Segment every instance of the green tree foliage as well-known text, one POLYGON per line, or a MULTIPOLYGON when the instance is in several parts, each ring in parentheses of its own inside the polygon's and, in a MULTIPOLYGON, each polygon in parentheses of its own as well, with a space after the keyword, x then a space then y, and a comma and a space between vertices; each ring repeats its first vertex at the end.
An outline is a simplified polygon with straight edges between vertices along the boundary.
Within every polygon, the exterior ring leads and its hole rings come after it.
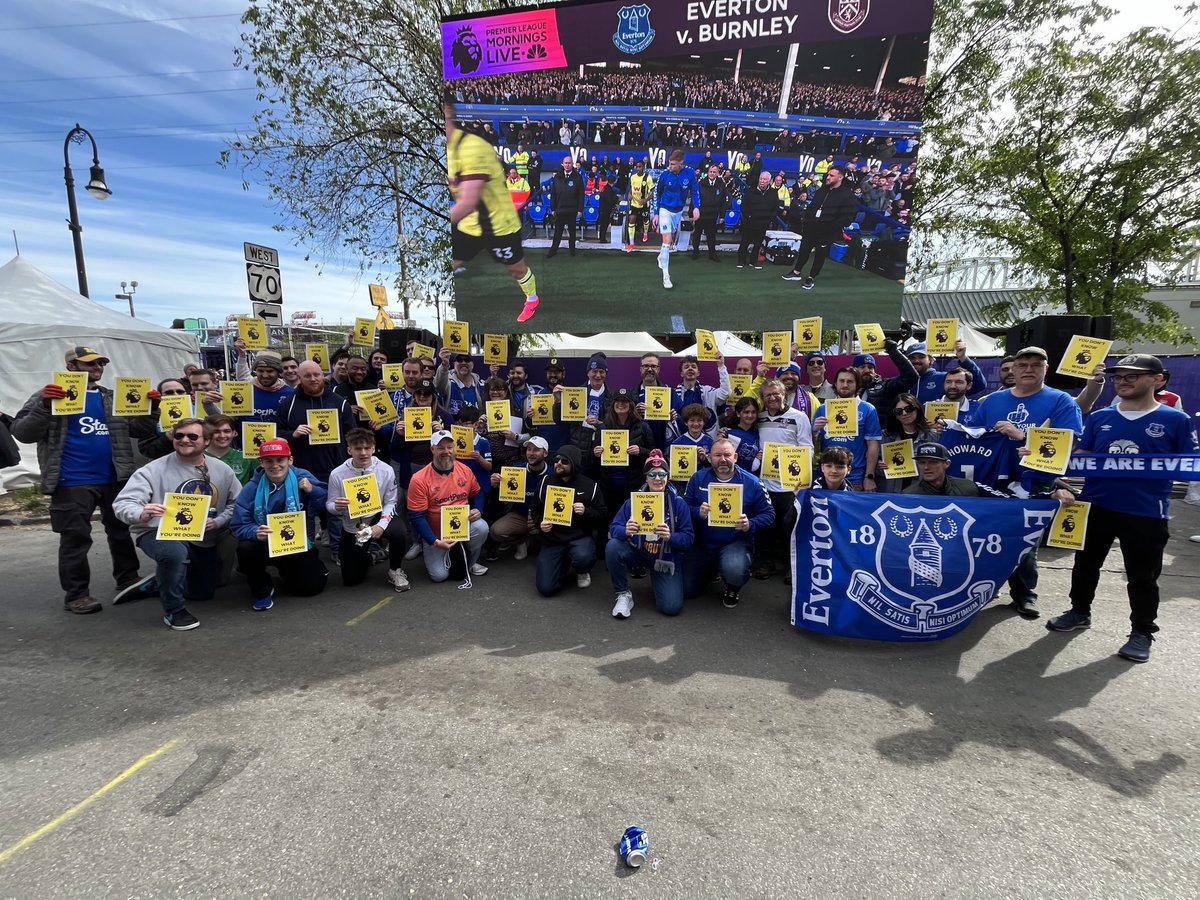
MULTIPOLYGON (((1166 305, 1144 299, 1148 286, 1170 284, 1174 274, 1195 251, 1200 232, 1200 117, 1196 117, 1194 94, 1200 85, 1200 44, 1193 9, 1183 10, 1172 28, 1141 29, 1118 40, 1103 40, 1095 30, 1108 12, 1096 4, 1018 2, 1019 16, 1008 3, 941 3, 936 8, 944 36, 956 11, 967 24, 933 52, 925 136, 930 141, 921 162, 925 206, 917 205, 925 243, 918 256, 946 255, 946 245, 974 247, 1004 257, 1037 289, 1027 292, 1032 305, 1052 304, 1072 313, 1114 316, 1114 335, 1129 342, 1147 339, 1181 342, 1190 337, 1166 305), (1013 29, 1013 21, 1043 23, 1040 28, 1013 29)), ((1012 309, 993 309, 998 324, 1009 324, 1012 309)))
POLYGON ((255 117, 255 130, 238 137, 221 156, 224 163, 241 167, 244 178, 265 184, 280 216, 279 229, 292 232, 319 260, 352 259, 364 270, 405 271, 410 284, 396 283, 407 314, 414 283, 443 294, 448 288, 448 237, 444 126, 440 103, 442 81, 438 21, 442 16, 479 8, 481 3, 452 3, 439 0, 253 0, 242 20, 245 28, 235 62, 255 75, 262 107, 255 117), (398 217, 403 220, 404 246, 398 242, 398 217))

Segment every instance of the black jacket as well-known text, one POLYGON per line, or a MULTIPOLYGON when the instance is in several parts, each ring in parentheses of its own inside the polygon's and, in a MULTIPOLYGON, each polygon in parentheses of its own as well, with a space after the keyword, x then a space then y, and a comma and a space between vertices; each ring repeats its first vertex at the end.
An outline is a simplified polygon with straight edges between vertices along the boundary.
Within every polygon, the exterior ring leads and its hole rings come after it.
POLYGON ((582 207, 584 198, 584 177, 577 169, 573 169, 569 177, 562 169, 553 175, 551 190, 552 206, 555 211, 564 210, 578 210, 582 207))
POLYGON ((759 225, 768 224, 778 215, 781 208, 777 190, 769 184, 766 189, 762 191, 756 184, 746 191, 742 199, 741 212, 743 220, 749 224, 755 224, 759 225))
POLYGON ((708 177, 701 178, 698 184, 700 203, 701 218, 706 221, 716 220, 723 215, 730 201, 728 189, 719 176, 710 186, 708 177))
POLYGON ((801 231, 805 236, 821 238, 833 237, 852 222, 858 210, 858 204, 853 192, 848 183, 844 182, 838 189, 822 187, 817 190, 804 214, 801 231))
POLYGON ((569 445, 560 448, 558 455, 566 457, 571 464, 573 473, 569 481, 565 481, 553 470, 541 481, 537 497, 532 500, 530 512, 535 529, 539 527, 544 517, 547 485, 572 487, 575 492, 574 500, 584 505, 583 515, 573 515, 571 526, 553 525, 549 532, 539 532, 544 546, 562 546, 604 527, 611 521, 603 494, 596 482, 580 473, 582 459, 578 449, 569 445))

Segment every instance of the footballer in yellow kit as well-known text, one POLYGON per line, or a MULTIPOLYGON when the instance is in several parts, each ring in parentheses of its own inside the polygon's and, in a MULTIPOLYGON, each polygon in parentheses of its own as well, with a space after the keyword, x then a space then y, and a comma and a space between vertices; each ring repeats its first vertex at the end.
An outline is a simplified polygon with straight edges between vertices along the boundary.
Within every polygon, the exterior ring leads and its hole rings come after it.
POLYGON ((444 108, 447 143, 447 164, 449 184, 455 201, 451 208, 453 268, 457 271, 485 248, 493 259, 506 266, 525 294, 525 304, 516 321, 524 322, 533 317, 539 303, 534 275, 525 262, 521 239, 522 224, 515 210, 505 182, 504 172, 492 146, 482 139, 457 127, 453 103, 447 98, 444 108))
POLYGON ((637 226, 640 222, 644 242, 648 240, 648 231, 650 219, 650 201, 653 190, 653 179, 645 170, 645 163, 640 161, 635 164, 635 171, 630 176, 628 195, 629 204, 626 225, 627 236, 626 251, 633 252, 637 226))

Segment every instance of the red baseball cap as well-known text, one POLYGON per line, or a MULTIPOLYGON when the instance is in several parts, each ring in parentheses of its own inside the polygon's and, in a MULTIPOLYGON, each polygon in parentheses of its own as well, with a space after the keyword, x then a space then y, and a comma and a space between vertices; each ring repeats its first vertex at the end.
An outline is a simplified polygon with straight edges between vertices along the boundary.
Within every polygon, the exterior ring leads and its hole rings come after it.
POLYGON ((286 440, 280 439, 273 439, 262 443, 259 447, 259 458, 274 457, 292 457, 292 452, 289 445, 286 440))

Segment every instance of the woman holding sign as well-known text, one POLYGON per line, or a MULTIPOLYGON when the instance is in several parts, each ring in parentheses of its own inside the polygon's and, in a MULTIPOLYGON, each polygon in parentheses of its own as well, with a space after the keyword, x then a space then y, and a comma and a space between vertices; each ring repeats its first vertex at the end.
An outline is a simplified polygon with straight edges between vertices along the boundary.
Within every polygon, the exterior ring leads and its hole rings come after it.
POLYGON ((592 455, 600 462, 598 483, 604 493, 607 509, 617 510, 643 482, 643 463, 650 450, 654 448, 654 438, 649 426, 642 420, 634 407, 635 395, 630 390, 623 388, 614 393, 608 408, 605 412, 599 429, 595 431, 592 441, 592 455), (615 448, 619 444, 624 444, 624 452, 615 448))
MULTIPOLYGON (((888 410, 882 438, 882 446, 907 441, 911 442, 908 457, 912 458, 912 449, 923 442, 938 443, 939 433, 926 419, 921 404, 912 393, 899 393, 888 410)), ((883 453, 881 448, 879 467, 883 481, 880 487, 880 491, 898 493, 914 483, 916 476, 887 478, 888 463, 896 461, 897 456, 883 453)), ((897 465, 903 468, 905 460, 901 460, 897 465)))

